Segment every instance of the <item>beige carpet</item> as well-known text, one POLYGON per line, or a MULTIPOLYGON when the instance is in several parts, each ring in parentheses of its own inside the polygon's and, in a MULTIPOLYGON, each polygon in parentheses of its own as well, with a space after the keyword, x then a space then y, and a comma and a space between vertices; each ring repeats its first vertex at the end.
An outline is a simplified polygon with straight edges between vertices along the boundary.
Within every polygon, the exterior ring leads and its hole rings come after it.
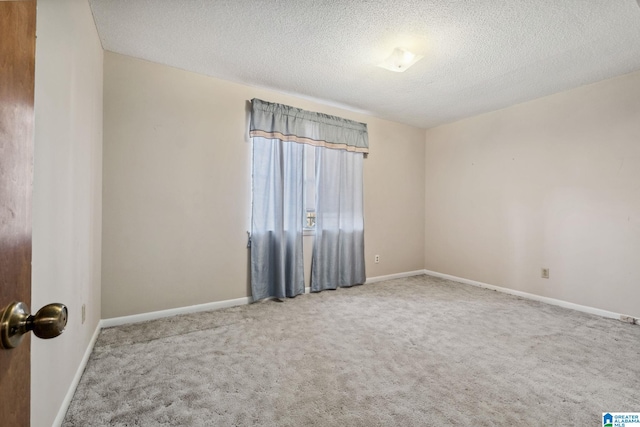
POLYGON ((428 276, 420 276, 296 297, 282 303, 268 302, 108 329, 101 333, 65 419, 64 426, 482 426, 601 425, 602 411, 640 411, 640 327, 428 276))

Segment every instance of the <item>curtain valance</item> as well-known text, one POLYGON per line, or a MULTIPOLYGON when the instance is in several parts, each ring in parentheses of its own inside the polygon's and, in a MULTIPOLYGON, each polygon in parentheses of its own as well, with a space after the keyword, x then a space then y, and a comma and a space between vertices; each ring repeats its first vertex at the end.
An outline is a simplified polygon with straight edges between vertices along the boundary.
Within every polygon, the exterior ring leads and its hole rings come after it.
POLYGON ((308 111, 285 105, 263 101, 258 99, 253 99, 250 129, 250 136, 287 141, 355 152, 368 153, 368 136, 366 124, 357 122, 334 116, 308 111))

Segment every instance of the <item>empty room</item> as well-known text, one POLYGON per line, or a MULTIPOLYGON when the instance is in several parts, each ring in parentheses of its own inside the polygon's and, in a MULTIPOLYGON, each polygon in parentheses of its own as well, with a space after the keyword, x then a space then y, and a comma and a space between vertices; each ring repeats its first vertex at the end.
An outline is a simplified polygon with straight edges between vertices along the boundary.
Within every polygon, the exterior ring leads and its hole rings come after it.
POLYGON ((498 1, 301 0, 24 0, 0 2, 0 383, 0 426, 489 426, 562 424, 576 426, 640 425, 640 3, 635 0, 516 0, 498 1))

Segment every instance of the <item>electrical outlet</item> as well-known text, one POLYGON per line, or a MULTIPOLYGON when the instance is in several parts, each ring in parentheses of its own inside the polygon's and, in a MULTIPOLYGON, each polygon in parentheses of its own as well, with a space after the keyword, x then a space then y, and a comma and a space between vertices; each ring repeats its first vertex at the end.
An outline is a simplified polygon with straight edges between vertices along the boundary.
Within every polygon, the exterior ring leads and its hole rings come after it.
POLYGON ((549 269, 547 268, 542 268, 541 271, 541 277, 547 279, 549 278, 549 269))
POLYGON ((379 255, 375 255, 374 261, 375 263, 379 263, 380 261, 380 257, 379 255))
POLYGON ((86 304, 84 304, 82 305, 82 309, 81 318, 82 324, 84 324, 86 319, 86 304))

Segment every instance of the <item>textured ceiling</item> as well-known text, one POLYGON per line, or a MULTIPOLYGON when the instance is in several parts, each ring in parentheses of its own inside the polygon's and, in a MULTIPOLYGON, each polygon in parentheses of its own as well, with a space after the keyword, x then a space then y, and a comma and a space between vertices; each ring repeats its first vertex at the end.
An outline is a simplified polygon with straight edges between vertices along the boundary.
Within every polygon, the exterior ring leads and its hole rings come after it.
POLYGON ((90 0, 103 48, 108 50, 232 81, 304 97, 424 128, 493 110, 640 69, 640 7, 636 0, 292 0, 90 0), (394 73, 376 66, 392 53, 395 47, 407 48, 425 57, 405 73, 394 73))

